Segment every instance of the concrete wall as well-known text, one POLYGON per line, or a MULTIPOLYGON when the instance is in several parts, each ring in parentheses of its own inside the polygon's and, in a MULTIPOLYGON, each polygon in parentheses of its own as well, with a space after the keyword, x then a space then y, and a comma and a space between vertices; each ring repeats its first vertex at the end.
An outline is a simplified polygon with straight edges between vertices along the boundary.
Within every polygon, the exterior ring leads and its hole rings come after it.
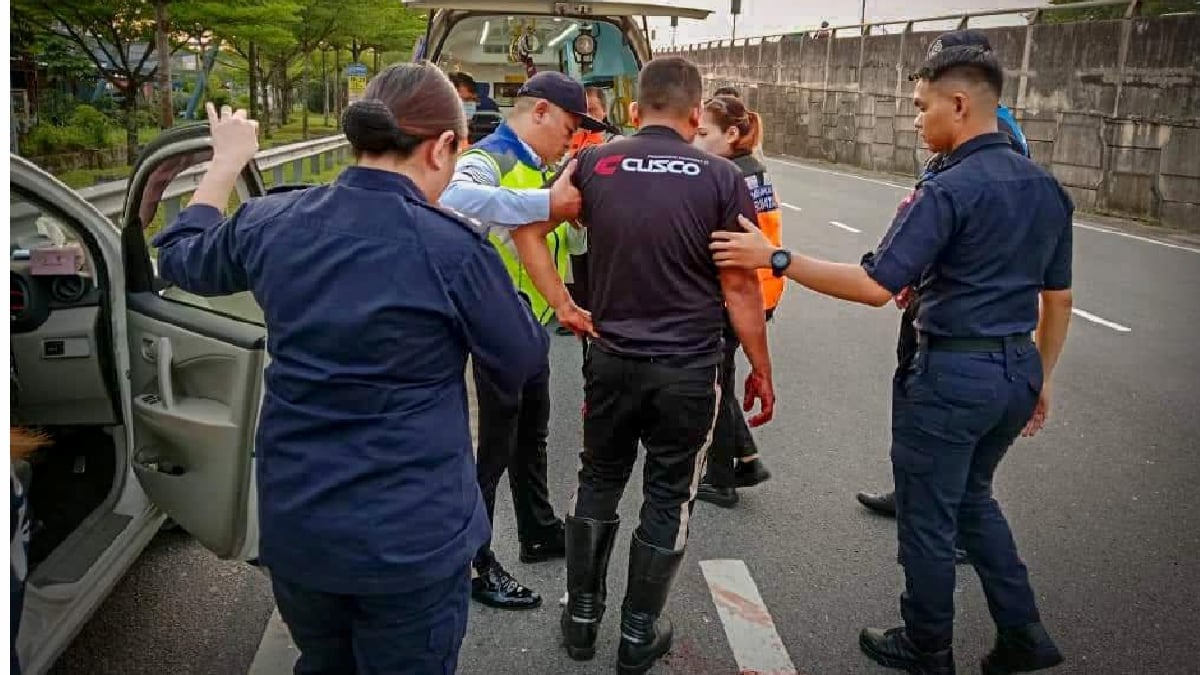
MULTIPOLYGON (((1013 109, 1029 140, 1034 159, 1054 173, 1081 209, 1133 216, 1200 232, 1200 15, 1181 15, 984 29, 1007 71, 1003 102, 1013 109)), ((724 84, 739 85, 750 106, 764 116, 766 151, 851 164, 869 169, 914 175, 927 155, 912 125, 915 114, 907 75, 917 69, 937 32, 908 32, 900 34, 818 38, 803 33, 764 41, 753 40, 686 48, 675 53, 699 63, 711 89, 724 84)))

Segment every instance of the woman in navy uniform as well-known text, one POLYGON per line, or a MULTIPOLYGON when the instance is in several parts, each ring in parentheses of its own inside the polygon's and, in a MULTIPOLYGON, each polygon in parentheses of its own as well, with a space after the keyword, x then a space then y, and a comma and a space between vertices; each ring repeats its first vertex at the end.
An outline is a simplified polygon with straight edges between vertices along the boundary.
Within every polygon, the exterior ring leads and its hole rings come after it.
POLYGON ((858 265, 830 263, 776 248, 746 221, 747 233, 714 232, 718 266, 768 267, 816 291, 843 299, 881 307, 921 278, 921 303, 917 312, 918 350, 904 378, 894 387, 891 454, 896 491, 899 549, 907 583, 900 603, 905 626, 888 630, 864 629, 859 637, 862 650, 877 663, 917 674, 952 675, 956 534, 980 577, 998 633, 994 649, 982 660, 983 675, 1034 671, 1060 664, 1062 657, 1041 622, 1027 572, 1001 508, 992 493, 992 477, 1009 446, 1022 431, 1033 433, 1044 424, 1050 409, 1050 380, 1065 340, 1071 312, 1072 203, 1054 178, 1031 160, 1011 150, 1008 135, 998 131, 997 110, 1004 74, 992 51, 976 46, 956 46, 933 53, 919 71, 915 90, 916 126, 933 152, 947 154, 940 170, 905 200, 877 250, 858 265))
POLYGON ((270 571, 276 602, 300 651, 296 673, 453 673, 467 621, 471 558, 490 534, 472 454, 464 373, 468 355, 514 395, 545 361, 549 341, 515 291, 494 247, 471 224, 435 205, 452 175, 467 123, 450 80, 431 63, 395 65, 371 80, 363 101, 350 105, 342 122, 357 159, 333 184, 249 200, 228 218, 223 213, 240 170, 256 153, 256 124, 240 112, 208 110, 215 150, 210 169, 176 223, 156 237, 160 276, 191 292, 210 296, 250 290, 265 314, 270 357, 256 442, 262 562, 270 571))

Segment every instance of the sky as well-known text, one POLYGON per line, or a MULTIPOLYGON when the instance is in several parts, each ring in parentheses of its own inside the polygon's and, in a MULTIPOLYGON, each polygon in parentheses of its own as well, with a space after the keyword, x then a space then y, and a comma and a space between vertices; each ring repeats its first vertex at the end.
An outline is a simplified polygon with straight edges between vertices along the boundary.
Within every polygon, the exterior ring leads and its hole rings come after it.
MULTIPOLYGON (((737 37, 751 37, 785 33, 816 27, 824 20, 834 26, 858 23, 862 0, 845 0, 818 2, 790 0, 741 0, 742 10, 737 20, 737 37)), ((866 21, 930 17, 986 9, 1018 9, 1049 4, 1044 0, 866 0, 866 21)), ((700 41, 730 37, 732 32, 730 0, 656 0, 662 4, 709 9, 715 11, 706 22, 681 19, 676 40, 679 45, 700 41)), ((655 47, 671 45, 671 29, 667 18, 650 20, 651 29, 656 29, 655 47)), ((971 26, 983 27, 1025 22, 1020 14, 971 20, 971 26)), ((950 23, 918 25, 918 29, 941 30, 955 27, 950 23)), ((889 26, 888 30, 899 31, 901 26, 889 26)))

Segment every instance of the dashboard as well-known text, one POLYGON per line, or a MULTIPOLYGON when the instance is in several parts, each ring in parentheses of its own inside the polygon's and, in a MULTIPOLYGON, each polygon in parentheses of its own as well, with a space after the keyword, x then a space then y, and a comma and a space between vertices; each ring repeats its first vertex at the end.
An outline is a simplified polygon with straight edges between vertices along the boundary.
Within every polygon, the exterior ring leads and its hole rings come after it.
POLYGON ((32 265, 26 261, 13 260, 10 269, 10 333, 26 333, 35 331, 45 324, 55 310, 100 306, 101 291, 87 274, 59 275, 32 274, 32 265))

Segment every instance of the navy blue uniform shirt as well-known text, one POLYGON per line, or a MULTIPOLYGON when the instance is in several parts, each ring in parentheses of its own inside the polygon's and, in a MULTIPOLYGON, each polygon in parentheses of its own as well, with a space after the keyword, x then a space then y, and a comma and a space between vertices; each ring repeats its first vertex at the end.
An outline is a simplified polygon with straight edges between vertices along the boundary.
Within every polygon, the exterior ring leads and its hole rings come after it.
POLYGON ((916 320, 918 330, 935 336, 954 337, 1006 336, 1031 332, 1037 325, 1039 291, 1065 289, 1071 286, 1072 227, 1073 204, 1054 178, 1033 161, 1012 151, 1009 137, 1003 133, 983 134, 961 145, 948 156, 937 173, 926 178, 915 193, 904 202, 877 250, 864 258, 862 265, 875 281, 894 294, 919 280, 920 305, 916 320))
POLYGON ((256 441, 262 561, 274 574, 320 591, 350 594, 401 593, 460 574, 489 534, 472 452, 464 374, 467 353, 503 387, 514 392, 545 363, 549 339, 517 294, 492 244, 465 223, 429 204, 410 180, 396 173, 354 167, 346 169, 334 184, 249 200, 228 220, 213 206, 190 206, 156 239, 160 276, 189 291, 210 296, 250 290, 265 314, 270 359, 256 441))

